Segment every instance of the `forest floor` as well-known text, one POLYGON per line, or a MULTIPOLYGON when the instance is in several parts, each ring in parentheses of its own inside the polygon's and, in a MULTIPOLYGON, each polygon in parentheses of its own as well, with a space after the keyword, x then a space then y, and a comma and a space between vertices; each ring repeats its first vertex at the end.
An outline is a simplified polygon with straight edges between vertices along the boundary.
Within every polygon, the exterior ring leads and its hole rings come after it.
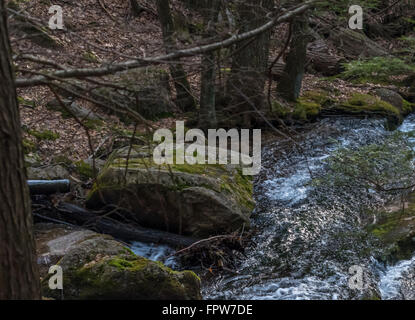
MULTIPOLYGON (((154 3, 150 1, 145 2, 148 10, 137 17, 132 15, 128 1, 118 0, 82 0, 71 3, 64 2, 64 21, 66 32, 54 31, 50 34, 55 42, 59 44, 55 49, 42 47, 27 37, 22 38, 11 32, 11 39, 14 54, 27 53, 35 55, 39 53, 46 54, 49 59, 63 66, 96 66, 105 61, 120 62, 139 55, 152 56, 164 53, 160 24, 155 13, 156 9, 154 3)), ((87 134, 83 127, 74 119, 63 117, 61 113, 47 108, 46 104, 55 98, 49 88, 37 86, 18 90, 18 95, 24 100, 32 103, 21 103, 20 108, 22 125, 27 143, 36 145, 36 153, 42 163, 47 164, 52 163, 56 157, 64 156, 74 161, 85 159, 92 154, 89 144, 88 133, 94 147, 105 141, 110 141, 120 131, 131 132, 135 127, 123 123, 115 116, 109 116, 87 101, 77 100, 77 104, 96 113, 105 120, 105 125, 89 129, 87 134), (29 132, 54 132, 53 139, 40 139, 29 132)), ((302 90, 307 91, 322 88, 329 92, 335 90, 345 97, 357 92, 365 93, 380 85, 370 84, 356 85, 340 79, 329 79, 308 73, 305 77, 302 90)), ((22 4, 31 17, 47 22, 50 16, 48 10, 50 5, 49 1, 35 0, 22 4)), ((197 57, 185 61, 191 85, 196 94, 199 89, 199 76, 195 68, 197 57)), ((178 113, 172 118, 165 118, 154 122, 154 127, 173 127, 177 119, 183 119, 185 115, 178 113)), ((273 35, 274 51, 270 56, 276 56, 285 40, 286 33, 277 31, 273 35)), ((198 19, 176 1, 172 2, 183 19, 198 19)), ((144 132, 144 126, 138 126, 138 132, 144 132)), ((400 44, 389 42, 389 48, 400 44)), ((22 67, 33 67, 30 63, 22 67)))

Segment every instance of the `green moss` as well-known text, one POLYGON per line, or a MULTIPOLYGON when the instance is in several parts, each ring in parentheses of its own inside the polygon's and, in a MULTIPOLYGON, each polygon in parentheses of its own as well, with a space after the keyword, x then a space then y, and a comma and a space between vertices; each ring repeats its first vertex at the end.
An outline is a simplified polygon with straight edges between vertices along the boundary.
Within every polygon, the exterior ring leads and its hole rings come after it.
POLYGON ((283 105, 279 102, 277 101, 273 101, 272 104, 272 113, 281 119, 285 119, 285 118, 292 113, 291 108, 288 107, 283 105))
POLYGON ((99 130, 104 124, 105 123, 101 120, 97 119, 87 119, 83 121, 83 125, 89 129, 94 130, 99 130))
POLYGON ((302 120, 305 121, 313 119, 318 116, 321 110, 321 105, 313 101, 300 97, 297 102, 295 106, 295 108, 293 112, 293 117, 298 120, 302 120))
POLYGON ((403 108, 402 106, 403 112, 406 116, 407 115, 413 112, 413 110, 415 106, 415 104, 412 103, 404 99, 403 100, 403 108))
POLYGON ((328 93, 322 90, 311 90, 305 92, 297 101, 294 106, 286 105, 286 106, 277 101, 272 101, 272 114, 277 116, 281 119, 293 118, 293 119, 301 121, 305 121, 314 120, 320 113, 323 108, 327 106, 332 104, 334 101, 329 97, 328 93))
POLYGON ((24 97, 18 96, 18 98, 17 98, 19 106, 22 106, 32 108, 32 109, 36 108, 36 102, 34 101, 29 100, 22 98, 24 97))
POLYGON ((79 161, 75 163, 76 170, 79 175, 80 175, 82 179, 89 179, 94 177, 94 171, 92 166, 84 161, 79 161))
POLYGON ((411 257, 415 249, 415 194, 411 194, 406 205, 405 209, 402 209, 391 212, 380 212, 376 213, 378 217, 378 221, 376 224, 368 226, 368 231, 381 241, 381 243, 386 247, 384 260, 391 260, 395 261, 405 259, 411 257))
POLYGON ((401 114, 398 108, 394 107, 390 103, 383 101, 377 97, 367 94, 355 93, 345 102, 338 105, 337 104, 335 108, 346 113, 355 114, 369 114, 385 116, 391 117, 397 119, 401 119, 401 114))
POLYGON ((137 271, 141 270, 147 266, 149 262, 149 261, 143 258, 139 258, 130 261, 122 258, 113 258, 115 259, 111 259, 108 263, 108 265, 115 267, 120 270, 137 271))
POLYGON ((23 139, 22 141, 24 153, 27 154, 31 153, 32 152, 36 151, 36 144, 34 143, 28 139, 23 139))
POLYGON ((95 63, 99 62, 99 60, 97 56, 93 52, 89 51, 82 53, 82 58, 87 61, 90 62, 95 63))
POLYGON ((40 131, 34 130, 28 130, 28 134, 34 137, 39 140, 48 140, 52 141, 57 140, 60 136, 59 134, 49 130, 40 131))
POLYGON ((415 70, 414 66, 401 59, 389 57, 376 57, 366 60, 358 60, 345 64, 346 71, 342 73, 341 77, 357 83, 365 83, 369 82, 389 84, 398 82, 392 76, 398 76, 412 74, 415 70))

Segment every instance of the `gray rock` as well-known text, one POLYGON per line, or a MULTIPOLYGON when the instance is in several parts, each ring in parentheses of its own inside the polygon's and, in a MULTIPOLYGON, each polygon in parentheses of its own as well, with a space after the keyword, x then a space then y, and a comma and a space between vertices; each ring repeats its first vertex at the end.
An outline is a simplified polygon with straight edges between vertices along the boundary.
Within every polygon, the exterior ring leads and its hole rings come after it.
POLYGON ((28 167, 27 170, 27 175, 29 180, 51 180, 68 179, 70 175, 69 171, 67 169, 60 165, 49 165, 51 166, 37 167, 28 167))
POLYGON ((249 218, 254 206, 252 191, 252 182, 250 177, 242 175, 240 168, 234 166, 216 165, 183 165, 159 166, 155 165, 148 151, 138 148, 129 159, 127 173, 126 166, 125 149, 121 149, 119 153, 115 152, 98 177, 96 184, 88 197, 87 204, 89 208, 98 209, 108 204, 119 205, 132 213, 131 217, 138 223, 146 227, 197 237, 206 237, 213 234, 233 232, 244 226, 249 227, 249 218))
POLYGON ((381 100, 389 103, 393 106, 397 108, 403 113, 404 101, 401 95, 398 93, 392 90, 384 88, 379 88, 374 90, 374 92, 381 100))
POLYGON ((50 224, 39 224, 35 226, 35 231, 42 284, 42 296, 58 299, 144 299, 200 299, 200 280, 194 273, 189 271, 175 272, 160 263, 151 261, 135 255, 132 251, 109 236, 103 235, 90 231, 66 226, 50 224), (50 266, 57 264, 62 267, 63 275, 63 290, 51 290, 48 285, 49 276, 48 271, 50 266))

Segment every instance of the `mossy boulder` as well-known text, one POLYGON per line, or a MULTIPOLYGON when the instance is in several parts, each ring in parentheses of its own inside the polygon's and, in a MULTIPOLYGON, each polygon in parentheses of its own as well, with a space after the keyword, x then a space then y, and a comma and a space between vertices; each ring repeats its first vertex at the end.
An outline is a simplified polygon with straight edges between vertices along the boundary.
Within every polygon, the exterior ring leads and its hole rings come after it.
POLYGON ((272 115, 284 120, 289 120, 296 122, 305 122, 315 120, 320 114, 323 109, 327 106, 331 105, 333 101, 329 96, 329 94, 323 90, 310 90, 304 92, 301 97, 299 97, 294 105, 288 104, 283 104, 275 100, 272 104, 272 115))
POLYGON ((383 259, 387 261, 395 261, 410 258, 415 250, 415 194, 413 192, 405 203, 405 209, 402 203, 398 203, 390 206, 384 211, 377 213, 377 222, 369 226, 368 229, 381 243, 384 249, 384 255, 383 259))
POLYGON ((96 183, 87 200, 87 207, 97 209, 109 204, 121 206, 131 213, 134 220, 143 226, 198 237, 203 237, 211 235, 232 232, 244 226, 249 227, 249 217, 254 207, 254 202, 252 198, 252 184, 251 177, 244 176, 240 168, 236 166, 226 165, 179 164, 158 166, 153 162, 152 155, 145 147, 135 147, 131 154, 127 165, 126 149, 122 149, 114 153, 98 177, 96 183))
POLYGON ((295 119, 300 120, 314 120, 321 112, 324 107, 331 104, 332 100, 327 93, 321 90, 316 90, 312 91, 307 91, 298 99, 294 109, 293 115, 295 119))
POLYGON ((396 107, 392 105, 388 102, 382 100, 378 97, 369 94, 355 93, 345 101, 337 103, 325 110, 332 113, 341 114, 346 114, 360 116, 374 116, 383 117, 387 119, 387 123, 389 128, 393 129, 402 123, 403 119, 403 115, 401 111, 396 107))
POLYGON ((392 90, 384 88, 379 88, 374 91, 375 95, 379 97, 381 100, 386 102, 390 104, 399 110, 402 115, 407 115, 412 112, 413 106, 412 104, 405 100, 403 98, 400 94, 392 90))
POLYGON ((51 298, 72 300, 107 299, 135 299, 142 300, 153 299, 157 300, 176 299, 200 299, 200 279, 191 271, 176 272, 158 262, 154 262, 136 255, 129 249, 109 236, 101 235, 88 230, 76 229, 67 226, 47 224, 36 225, 36 236, 38 252, 38 262, 40 266, 42 281, 42 296, 51 298), (48 271, 50 266, 57 264, 62 267, 63 275, 63 291, 50 289, 48 284, 49 276, 48 271))

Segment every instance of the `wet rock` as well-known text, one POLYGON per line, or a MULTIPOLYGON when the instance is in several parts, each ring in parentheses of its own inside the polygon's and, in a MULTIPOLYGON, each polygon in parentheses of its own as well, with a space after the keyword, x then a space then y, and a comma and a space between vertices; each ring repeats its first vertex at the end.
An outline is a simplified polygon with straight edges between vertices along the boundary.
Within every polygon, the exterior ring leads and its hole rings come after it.
POLYGON ((393 262, 409 258, 415 250, 415 194, 411 194, 408 200, 405 204, 405 209, 402 211, 402 204, 391 205, 386 212, 381 212, 377 214, 378 220, 376 224, 370 226, 369 229, 381 242, 383 244, 384 250, 383 260, 393 262))
POLYGON ((405 300, 415 300, 415 262, 413 262, 407 271, 406 271, 402 274, 401 287, 400 292, 401 290, 402 298, 405 300))
POLYGON ((46 224, 38 224, 35 230, 38 254, 38 260, 42 279, 42 296, 58 299, 117 299, 200 299, 200 279, 191 271, 175 272, 158 262, 154 262, 135 255, 131 250, 109 236, 98 234, 94 232, 60 225, 46 224), (48 282, 49 275, 48 271, 50 266, 57 264, 61 266, 63 271, 63 291, 49 289, 48 282))
POLYGON ((89 196, 87 202, 87 207, 97 209, 109 204, 119 205, 132 213, 132 218, 142 226, 198 237, 202 237, 234 231, 249 224, 249 217, 254 207, 251 177, 243 176, 241 170, 234 166, 216 165, 189 164, 165 166, 159 166, 155 165, 149 152, 140 147, 135 151, 131 152, 126 173, 127 162, 124 149, 114 153, 98 178, 95 186, 89 196))

